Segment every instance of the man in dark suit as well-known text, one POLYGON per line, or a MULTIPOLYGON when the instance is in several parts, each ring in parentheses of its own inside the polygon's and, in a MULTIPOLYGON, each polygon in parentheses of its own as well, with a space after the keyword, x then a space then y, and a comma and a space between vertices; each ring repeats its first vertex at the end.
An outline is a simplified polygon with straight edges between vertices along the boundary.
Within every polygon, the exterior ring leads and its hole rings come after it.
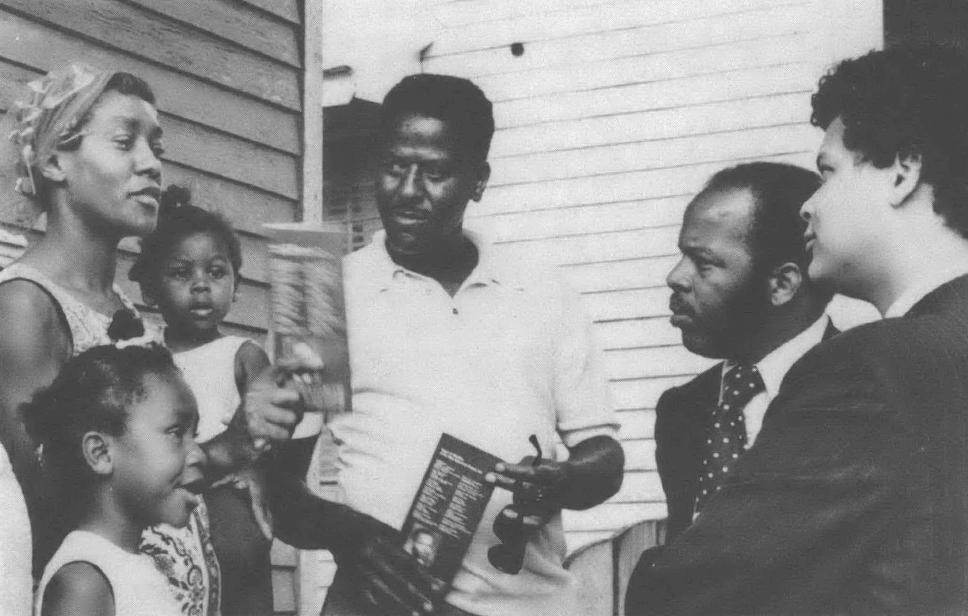
POLYGON ((767 408, 789 368, 823 338, 837 333, 824 311, 832 295, 811 282, 806 275, 809 258, 802 235, 806 227, 799 210, 820 184, 819 176, 798 166, 758 161, 717 172, 687 207, 679 240, 682 258, 668 276, 673 324, 682 330, 683 343, 689 350, 702 356, 726 359, 684 385, 667 390, 658 401, 655 432, 657 464, 669 508, 667 536, 670 540, 690 525, 694 517, 720 485, 730 466, 755 441, 767 408))
POLYGON ((744 455, 692 526, 653 559, 641 561, 628 590, 626 614, 876 614, 929 615, 968 614, 968 238, 968 59, 954 49, 898 47, 841 63, 822 80, 813 100, 812 122, 827 131, 817 160, 824 184, 803 207, 812 259, 808 272, 814 280, 831 282, 840 292, 872 302, 887 319, 847 331, 815 347, 791 369, 768 411, 755 445, 744 455))

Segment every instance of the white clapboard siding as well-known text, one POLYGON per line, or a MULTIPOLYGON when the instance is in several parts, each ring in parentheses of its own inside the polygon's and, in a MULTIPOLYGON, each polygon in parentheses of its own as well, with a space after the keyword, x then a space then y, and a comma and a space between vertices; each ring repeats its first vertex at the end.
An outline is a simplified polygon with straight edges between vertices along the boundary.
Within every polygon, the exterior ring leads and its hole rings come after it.
POLYGON ((512 55, 507 45, 460 54, 436 55, 432 46, 430 55, 434 64, 434 70, 442 72, 458 72, 471 78, 533 70, 539 67, 556 67, 686 49, 693 49, 762 38, 766 31, 773 36, 793 34, 802 31, 810 14, 809 8, 803 0, 788 1, 769 6, 737 11, 726 3, 719 3, 703 18, 691 20, 688 30, 678 21, 597 33, 574 37, 522 42, 526 57, 512 55))
MULTIPOLYGON (((679 332, 669 325, 667 274, 678 260, 677 237, 684 207, 714 172, 742 161, 770 160, 812 167, 821 132, 810 126, 810 96, 831 57, 830 49, 860 51, 873 39, 865 26, 862 36, 847 35, 840 11, 818 0, 551 0, 520 2, 511 0, 449 0, 436 5, 442 30, 424 56, 423 70, 469 77, 493 100, 497 130, 491 148, 492 175, 484 199, 469 210, 468 218, 497 242, 497 249, 509 258, 557 264, 581 296, 605 355, 605 367, 627 457, 626 481, 618 495, 590 511, 565 513, 569 549, 606 536, 628 523, 665 516, 664 499, 654 464, 654 406, 664 390, 686 382, 715 362, 692 355, 681 346, 679 332), (522 54, 511 54, 512 43, 521 43, 522 54)), ((850 13, 852 19, 878 19, 874 0, 856 0, 865 6, 850 13)))
POLYGON ((831 57, 825 54, 844 23, 834 5, 811 0, 545 0, 518 2, 511 0, 454 0, 436 5, 442 30, 424 55, 423 70, 472 78, 494 103, 497 130, 492 143, 490 184, 481 202, 472 206, 467 218, 497 242, 497 249, 509 258, 558 264, 569 283, 579 291, 599 342, 627 456, 626 478, 619 494, 592 511, 565 513, 570 550, 638 520, 665 516, 664 498, 654 464, 654 407, 664 390, 684 383, 715 362, 687 352, 669 321, 667 274, 678 260, 677 238, 684 207, 715 171, 748 160, 770 160, 812 167, 821 132, 810 126, 810 96, 831 57), (510 53, 513 42, 524 46, 519 56, 510 53))
MULTIPOLYGON (((643 376, 631 379, 613 380, 610 385, 613 401, 617 409, 631 409, 654 408, 661 394, 668 389, 682 384, 689 380, 698 371, 663 377, 651 377, 643 376)), ((711 366, 714 362, 708 361, 704 368, 711 366)))
MULTIPOLYGON (((564 207, 677 196, 690 191, 695 192, 713 172, 738 161, 734 159, 725 159, 721 161, 629 172, 623 172, 589 177, 567 178, 546 183, 534 183, 495 187, 489 191, 478 207, 483 215, 520 211, 550 209, 557 205, 564 207)), ((779 153, 758 158, 774 160, 812 160, 816 151, 806 147, 800 151, 779 153)))
POLYGON ((528 2, 508 3, 473 2, 469 3, 461 0, 435 0, 441 4, 434 16, 441 24, 450 28, 485 22, 493 22, 533 15, 541 15, 552 20, 556 13, 565 12, 583 7, 600 6, 612 4, 615 0, 532 0, 528 2))
POLYGON ((761 38, 737 43, 623 58, 562 67, 550 67, 501 75, 488 76, 475 80, 497 101, 501 101, 608 87, 618 87, 648 82, 668 80, 745 68, 754 68, 803 61, 813 48, 808 36, 800 34, 785 36, 765 35, 761 38))
POLYGON ((618 416, 621 422, 621 427, 619 435, 623 442, 638 439, 651 439, 654 435, 654 423, 655 417, 654 410, 648 409, 631 409, 627 410, 618 410, 618 416))
POLYGON ((723 101, 714 98, 713 102, 699 103, 695 105, 665 108, 526 126, 500 131, 493 137, 494 158, 532 153, 678 138, 693 135, 702 135, 804 122, 809 116, 809 87, 803 86, 800 91, 723 101))
MULTIPOLYGON (((583 7, 557 13, 549 17, 539 14, 469 25, 465 27, 450 29, 452 35, 438 38, 433 44, 432 53, 437 56, 461 54, 491 47, 501 47, 516 41, 535 41, 557 39, 576 38, 599 32, 620 32, 626 29, 664 23, 688 23, 710 13, 746 10, 775 4, 777 0, 696 0, 690 3, 683 3, 677 0, 619 0, 603 5, 583 7)), ((501 1, 486 4, 505 4, 501 1)))
POLYGON ((633 319, 599 322, 595 324, 596 338, 605 350, 617 349, 640 348, 648 346, 667 345, 674 345, 679 343, 680 337, 679 331, 671 326, 668 319, 664 317, 656 317, 651 318, 641 317, 633 319))
POLYGON ((619 491, 610 501, 620 503, 649 502, 664 502, 664 497, 656 471, 630 471, 626 472, 622 486, 619 491))
POLYGON ((634 349, 618 349, 605 352, 605 372, 609 379, 623 379, 636 378, 641 376, 652 377, 676 376, 684 372, 697 373, 703 370, 710 362, 706 359, 692 354, 680 345, 665 347, 657 347, 634 349))
POLYGON ((498 128, 511 128, 559 121, 590 118, 640 112, 644 110, 671 109, 760 96, 770 96, 780 92, 790 92, 802 89, 816 71, 812 63, 794 62, 751 68, 737 68, 666 80, 654 80, 617 87, 576 91, 521 98, 496 103, 494 107, 495 121, 498 128))
POLYGON ((485 228, 489 237, 496 241, 508 241, 585 233, 600 233, 651 227, 679 225, 684 210, 689 200, 689 195, 678 195, 673 197, 635 200, 601 204, 550 207, 544 210, 537 208, 524 212, 510 212, 499 213, 486 211, 484 207, 476 207, 468 212, 467 219, 485 228))
POLYGON ((558 179, 584 177, 685 164, 728 159, 742 159, 766 156, 780 152, 798 151, 815 139, 817 130, 800 122, 766 127, 625 143, 592 148, 556 150, 495 159, 491 164, 493 177, 492 187, 539 182, 558 179))
MULTIPOLYGON (((602 261, 598 263, 576 264, 561 269, 566 278, 574 288, 589 292, 631 287, 641 283, 645 280, 657 281, 662 280, 680 258, 676 255, 602 261)), ((650 331, 649 336, 655 333, 650 331)), ((630 335, 631 331, 624 334, 630 335)))
POLYGON ((519 242, 506 242, 497 244, 498 253, 509 254, 536 254, 556 264, 596 263, 607 261, 656 256, 667 256, 675 253, 678 229, 673 227, 659 227, 594 234, 545 238, 519 242))
POLYGON ((655 455, 655 441, 650 438, 644 438, 640 439, 632 439, 624 441, 624 446, 626 458, 626 470, 655 470, 656 466, 655 455))

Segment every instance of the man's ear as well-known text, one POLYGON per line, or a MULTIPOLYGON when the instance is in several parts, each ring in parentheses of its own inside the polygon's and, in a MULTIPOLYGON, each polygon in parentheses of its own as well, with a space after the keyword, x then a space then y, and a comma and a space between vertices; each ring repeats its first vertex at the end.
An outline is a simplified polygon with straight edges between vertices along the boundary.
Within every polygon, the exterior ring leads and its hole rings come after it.
POLYGON ((920 184, 920 176, 922 168, 922 154, 909 154, 897 157, 891 168, 893 183, 891 190, 891 206, 898 207, 904 205, 920 184))
POLYGON ((471 199, 476 202, 480 201, 485 191, 491 170, 488 162, 484 161, 480 166, 478 174, 478 178, 471 196, 471 199))
POLYGON ((792 300, 796 295, 803 282, 803 274, 800 267, 795 262, 787 262, 774 268, 768 279, 771 304, 774 306, 781 306, 786 304, 792 300))
POLYGON ((41 175, 49 181, 55 183, 63 182, 65 178, 65 174, 62 168, 58 153, 55 152, 48 157, 46 161, 38 165, 41 175))
POLYGON ((82 453, 87 464, 98 475, 105 476, 110 475, 113 471, 112 442, 110 437, 100 432, 92 431, 84 434, 82 441, 82 453))

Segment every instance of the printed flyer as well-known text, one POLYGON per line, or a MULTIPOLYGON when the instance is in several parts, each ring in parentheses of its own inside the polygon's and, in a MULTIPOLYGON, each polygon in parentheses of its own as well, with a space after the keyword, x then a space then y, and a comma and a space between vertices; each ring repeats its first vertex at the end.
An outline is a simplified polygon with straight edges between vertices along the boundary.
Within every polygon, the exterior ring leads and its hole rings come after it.
POLYGON ((484 481, 484 477, 501 459, 447 434, 443 434, 417 493, 402 530, 406 539, 404 547, 442 583, 449 585, 458 571, 495 486, 484 481))

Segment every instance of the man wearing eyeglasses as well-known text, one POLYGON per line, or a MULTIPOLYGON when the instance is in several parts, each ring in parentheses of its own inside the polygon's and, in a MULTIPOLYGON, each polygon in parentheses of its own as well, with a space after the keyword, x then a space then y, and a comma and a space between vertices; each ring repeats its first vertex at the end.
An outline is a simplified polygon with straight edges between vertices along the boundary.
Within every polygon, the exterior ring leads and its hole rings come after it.
MULTIPOLYGON (((491 103, 473 83, 456 77, 423 74, 407 77, 390 91, 381 108, 376 195, 384 228, 367 247, 345 258, 344 274, 352 381, 352 412, 337 418, 331 427, 339 448, 339 483, 348 506, 378 523, 372 531, 403 545, 399 532, 442 433, 448 433, 504 460, 487 477, 496 487, 439 614, 458 615, 578 616, 576 579, 562 567, 565 549, 560 509, 587 509, 609 498, 621 485, 624 459, 592 331, 576 296, 549 274, 528 274, 524 263, 507 261, 482 238, 462 225, 468 202, 481 200, 490 174, 487 155, 494 126, 491 103), (566 461, 559 460, 555 444, 559 436, 570 453, 566 461)), ((422 600, 427 584, 397 551, 349 548, 335 551, 338 569, 328 613, 431 613, 422 600)))

